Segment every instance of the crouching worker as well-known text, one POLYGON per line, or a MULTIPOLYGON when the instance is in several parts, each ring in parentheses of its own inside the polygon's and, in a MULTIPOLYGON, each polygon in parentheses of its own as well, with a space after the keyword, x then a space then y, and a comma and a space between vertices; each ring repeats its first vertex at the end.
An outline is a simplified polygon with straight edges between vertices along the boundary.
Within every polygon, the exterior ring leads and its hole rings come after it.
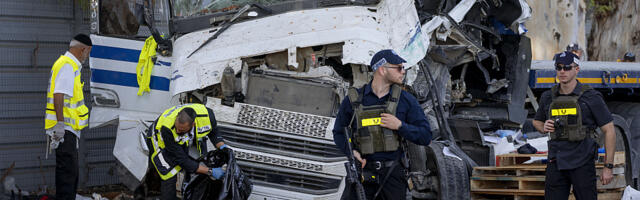
POLYGON ((196 159, 208 152, 206 142, 207 138, 219 149, 225 151, 226 146, 217 130, 217 124, 213 111, 201 104, 186 104, 173 107, 164 111, 158 118, 150 128, 150 137, 148 141, 152 147, 150 154, 150 168, 154 168, 160 177, 161 181, 161 200, 177 199, 176 192, 177 175, 182 169, 187 174, 191 174, 195 173, 208 175, 215 179, 220 179, 224 177, 225 171, 221 168, 209 168, 198 163, 196 159))

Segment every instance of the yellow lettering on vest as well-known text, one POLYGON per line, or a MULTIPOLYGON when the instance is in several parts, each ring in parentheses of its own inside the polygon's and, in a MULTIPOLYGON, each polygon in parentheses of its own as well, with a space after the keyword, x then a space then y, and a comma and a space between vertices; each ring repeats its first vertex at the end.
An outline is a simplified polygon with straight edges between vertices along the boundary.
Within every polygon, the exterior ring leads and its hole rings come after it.
POLYGON ((571 115, 576 115, 577 113, 577 112, 576 108, 564 108, 562 109, 552 109, 552 116, 556 116, 571 115))
POLYGON ((369 118, 361 120, 361 123, 363 127, 376 125, 380 125, 381 123, 381 118, 377 117, 379 118, 369 118))

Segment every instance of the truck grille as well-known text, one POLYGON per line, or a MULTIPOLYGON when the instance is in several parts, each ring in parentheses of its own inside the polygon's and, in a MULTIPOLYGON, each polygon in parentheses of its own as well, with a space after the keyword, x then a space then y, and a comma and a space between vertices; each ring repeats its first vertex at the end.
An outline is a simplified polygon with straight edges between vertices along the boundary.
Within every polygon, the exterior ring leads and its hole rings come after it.
POLYGON ((301 113, 287 111, 252 105, 246 104, 241 104, 239 113, 237 123, 248 126, 253 127, 276 131, 285 132, 298 135, 320 138, 325 138, 327 129, 331 121, 331 118, 301 113))
POLYGON ((248 176, 255 184, 260 185, 277 188, 285 190, 317 195, 329 194, 337 192, 340 185, 341 179, 340 177, 334 177, 327 175, 323 175, 307 172, 279 167, 270 165, 266 165, 242 161, 238 160, 237 162, 244 174, 248 176))
POLYGON ((297 169, 303 170, 310 171, 322 172, 322 167, 321 165, 303 162, 277 158, 275 157, 250 153, 239 151, 234 151, 236 159, 240 160, 244 160, 273 165, 282 166, 297 169))
POLYGON ((257 151, 306 159, 327 162, 339 161, 344 160, 344 154, 338 150, 333 141, 310 138, 305 138, 284 133, 280 133, 256 129, 240 127, 231 125, 219 124, 218 129, 227 143, 233 146, 257 151))

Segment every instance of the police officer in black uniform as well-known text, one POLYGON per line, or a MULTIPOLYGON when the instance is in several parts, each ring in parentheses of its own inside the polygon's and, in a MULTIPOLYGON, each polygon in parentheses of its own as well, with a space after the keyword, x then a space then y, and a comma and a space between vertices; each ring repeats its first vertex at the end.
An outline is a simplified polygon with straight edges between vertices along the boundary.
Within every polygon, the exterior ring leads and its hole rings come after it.
MULTIPOLYGON (((403 90, 400 86, 404 78, 405 70, 402 64, 407 62, 392 50, 382 50, 375 54, 371 61, 371 68, 374 73, 372 81, 359 89, 352 88, 340 107, 333 130, 334 142, 345 154, 349 155, 345 138, 344 127, 350 127, 353 133, 351 137, 354 141, 354 157, 361 163, 366 179, 363 184, 367 199, 373 199, 377 192, 377 199, 400 199, 405 197, 407 189, 406 168, 402 161, 404 155, 402 147, 403 141, 407 140, 419 145, 428 145, 431 140, 430 128, 422 109, 414 96, 403 90)), ((351 191, 345 191, 351 199, 355 198, 355 193, 351 191)))
POLYGON ((615 144, 615 133, 612 116, 599 92, 586 85, 581 84, 576 78, 579 71, 579 56, 567 51, 556 55, 555 64, 559 83, 550 90, 543 93, 540 100, 540 106, 536 113, 533 123, 534 127, 540 132, 549 134, 550 138, 548 142, 548 162, 546 170, 545 187, 545 199, 567 199, 572 185, 577 200, 597 198, 595 163, 596 154, 598 146, 593 138, 597 137, 595 129, 599 127, 605 135, 605 167, 601 176, 601 180, 604 185, 611 183, 615 144))
POLYGON ((631 52, 626 52, 623 57, 622 62, 635 62, 635 54, 634 54, 631 52))

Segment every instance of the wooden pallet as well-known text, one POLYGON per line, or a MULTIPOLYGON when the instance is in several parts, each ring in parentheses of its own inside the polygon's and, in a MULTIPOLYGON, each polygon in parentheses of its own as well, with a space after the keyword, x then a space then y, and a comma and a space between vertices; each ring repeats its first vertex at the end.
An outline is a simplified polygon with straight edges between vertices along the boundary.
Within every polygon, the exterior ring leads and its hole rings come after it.
MULTIPOLYGON (((494 167, 475 167, 473 171, 473 175, 470 180, 471 191, 473 199, 498 199, 503 198, 512 199, 543 199, 544 195, 544 190, 546 165, 524 165, 519 165, 494 167)), ((603 186, 598 179, 599 199, 614 199, 620 195, 625 186, 624 173, 624 166, 617 166, 614 170, 614 181, 608 185, 603 186)), ((602 166, 597 166, 596 174, 599 176, 601 174, 602 166)))
MULTIPOLYGON (((538 157, 542 157, 546 158, 548 154, 521 154, 514 153, 510 154, 505 154, 496 156, 496 161, 495 166, 506 166, 519 165, 524 163, 532 158, 538 157)), ((614 165, 623 165, 625 162, 625 152, 621 151, 619 152, 615 152, 614 157, 614 165)), ((604 160, 605 153, 598 154, 599 158, 596 164, 599 165, 603 165, 602 161, 604 160)))
POLYGON ((491 167, 475 167, 471 179, 471 191, 473 199, 492 199, 510 197, 514 199, 542 199, 544 195, 544 172, 547 166, 543 165, 512 165, 514 166, 491 167))
POLYGON ((539 200, 544 199, 544 190, 542 194, 540 191, 534 190, 530 191, 516 190, 510 190, 504 189, 506 190, 497 190, 483 191, 472 193, 471 198, 475 200, 486 200, 503 199, 526 200, 539 200))
POLYGON ((545 176, 546 165, 513 165, 511 166, 489 167, 474 167, 473 172, 473 176, 501 175, 516 176, 539 175, 545 176))

